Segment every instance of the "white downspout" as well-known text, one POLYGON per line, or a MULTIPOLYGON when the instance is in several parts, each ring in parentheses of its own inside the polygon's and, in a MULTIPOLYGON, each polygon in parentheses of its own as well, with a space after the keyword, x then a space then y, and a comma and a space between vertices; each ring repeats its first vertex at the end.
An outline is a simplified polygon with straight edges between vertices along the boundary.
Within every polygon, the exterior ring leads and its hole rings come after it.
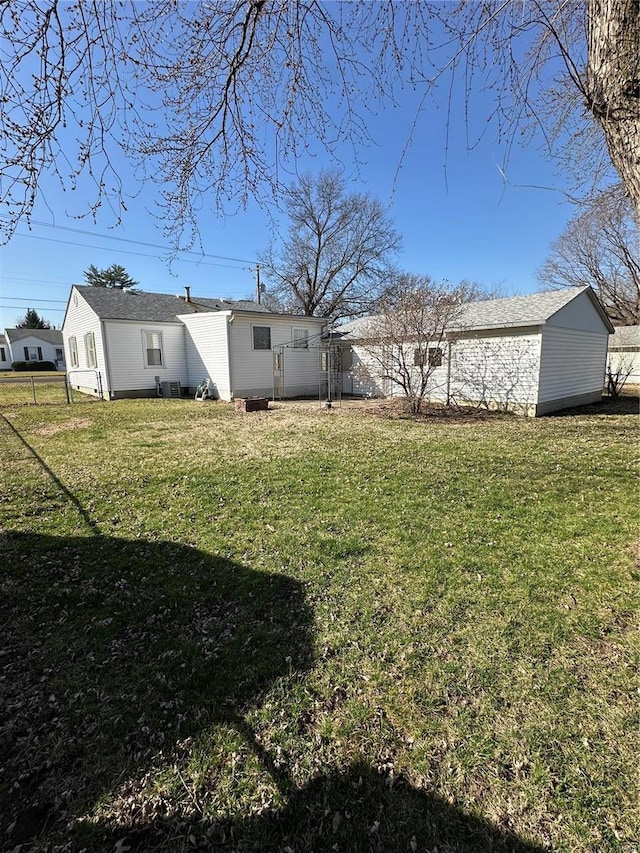
POLYGON ((101 318, 100 322, 101 334, 103 346, 104 360, 106 383, 108 391, 108 395, 109 399, 113 399, 113 391, 111 381, 111 373, 109 355, 108 351, 106 329, 104 321, 101 318))
POLYGON ((226 331, 227 347, 228 372, 230 395, 230 399, 233 400, 234 398, 233 373, 232 369, 231 348, 231 329, 234 318, 233 312, 230 312, 227 318, 226 331))

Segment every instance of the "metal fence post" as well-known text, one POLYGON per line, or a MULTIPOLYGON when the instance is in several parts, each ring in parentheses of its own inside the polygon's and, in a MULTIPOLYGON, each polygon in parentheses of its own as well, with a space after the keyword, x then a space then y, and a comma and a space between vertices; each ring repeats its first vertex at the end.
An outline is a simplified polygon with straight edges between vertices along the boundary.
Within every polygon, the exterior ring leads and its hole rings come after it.
POLYGON ((31 380, 32 392, 34 405, 38 404, 37 403, 34 378, 32 375, 31 380))

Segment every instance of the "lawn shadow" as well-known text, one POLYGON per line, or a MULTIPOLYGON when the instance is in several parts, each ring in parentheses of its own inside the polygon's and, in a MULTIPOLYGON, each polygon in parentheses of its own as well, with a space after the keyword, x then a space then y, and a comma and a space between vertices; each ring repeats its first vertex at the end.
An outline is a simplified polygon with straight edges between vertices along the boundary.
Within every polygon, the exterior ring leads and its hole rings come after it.
POLYGON ((81 810, 116 788, 125 776, 171 760, 177 744, 216 722, 230 725, 251 741, 251 732, 240 730, 245 712, 256 705, 277 680, 305 669, 311 662, 312 618, 300 583, 285 576, 263 573, 173 542, 134 541, 98 536, 80 538, 8 533, 0 537, 0 616, 3 626, 0 648, 0 837, 0 849, 63 837, 66 823, 81 810))
POLYGON ((353 853, 398 853, 436 851, 452 853, 541 853, 546 848, 521 838, 507 827, 497 827, 481 816, 469 814, 432 792, 413 788, 405 778, 389 775, 361 761, 345 770, 319 775, 303 787, 291 792, 284 808, 235 821, 198 822, 197 817, 163 820, 111 828, 111 843, 124 842, 133 851, 160 850, 178 850, 184 839, 189 838, 189 849, 196 851, 260 851, 264 853, 281 853, 288 850, 297 853, 333 853, 338 850, 353 853))
POLYGON ((604 396, 601 401, 576 407, 568 408, 551 412, 544 416, 547 418, 557 418, 572 417, 590 415, 604 415, 615 416, 634 415, 637 417, 640 412, 640 397, 636 394, 622 394, 617 397, 610 397, 604 396))

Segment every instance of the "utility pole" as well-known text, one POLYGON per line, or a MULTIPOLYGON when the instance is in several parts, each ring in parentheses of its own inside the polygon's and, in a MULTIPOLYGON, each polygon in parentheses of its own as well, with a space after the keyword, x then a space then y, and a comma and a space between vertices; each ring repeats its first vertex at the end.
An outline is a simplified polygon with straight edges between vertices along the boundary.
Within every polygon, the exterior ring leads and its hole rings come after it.
POLYGON ((262 289, 260 281, 260 265, 256 263, 256 267, 251 271, 254 271, 256 275, 256 300, 258 304, 261 304, 261 297, 262 289))

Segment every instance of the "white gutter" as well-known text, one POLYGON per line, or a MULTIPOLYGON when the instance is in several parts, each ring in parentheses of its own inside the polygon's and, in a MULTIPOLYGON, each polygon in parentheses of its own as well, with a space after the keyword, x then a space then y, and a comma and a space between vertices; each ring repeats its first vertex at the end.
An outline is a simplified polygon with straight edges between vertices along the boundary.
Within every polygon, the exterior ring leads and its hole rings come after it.
POLYGON ((112 399, 113 392, 111 380, 111 373, 107 341, 106 329, 104 320, 100 319, 100 325, 102 337, 105 368, 105 374, 109 397, 109 399, 112 399))
POLYGON ((234 392, 232 370, 231 347, 231 329, 235 315, 230 311, 227 317, 227 322, 226 327, 227 333, 226 337, 227 347, 228 373, 229 383, 229 388, 231 400, 234 400, 234 392))

